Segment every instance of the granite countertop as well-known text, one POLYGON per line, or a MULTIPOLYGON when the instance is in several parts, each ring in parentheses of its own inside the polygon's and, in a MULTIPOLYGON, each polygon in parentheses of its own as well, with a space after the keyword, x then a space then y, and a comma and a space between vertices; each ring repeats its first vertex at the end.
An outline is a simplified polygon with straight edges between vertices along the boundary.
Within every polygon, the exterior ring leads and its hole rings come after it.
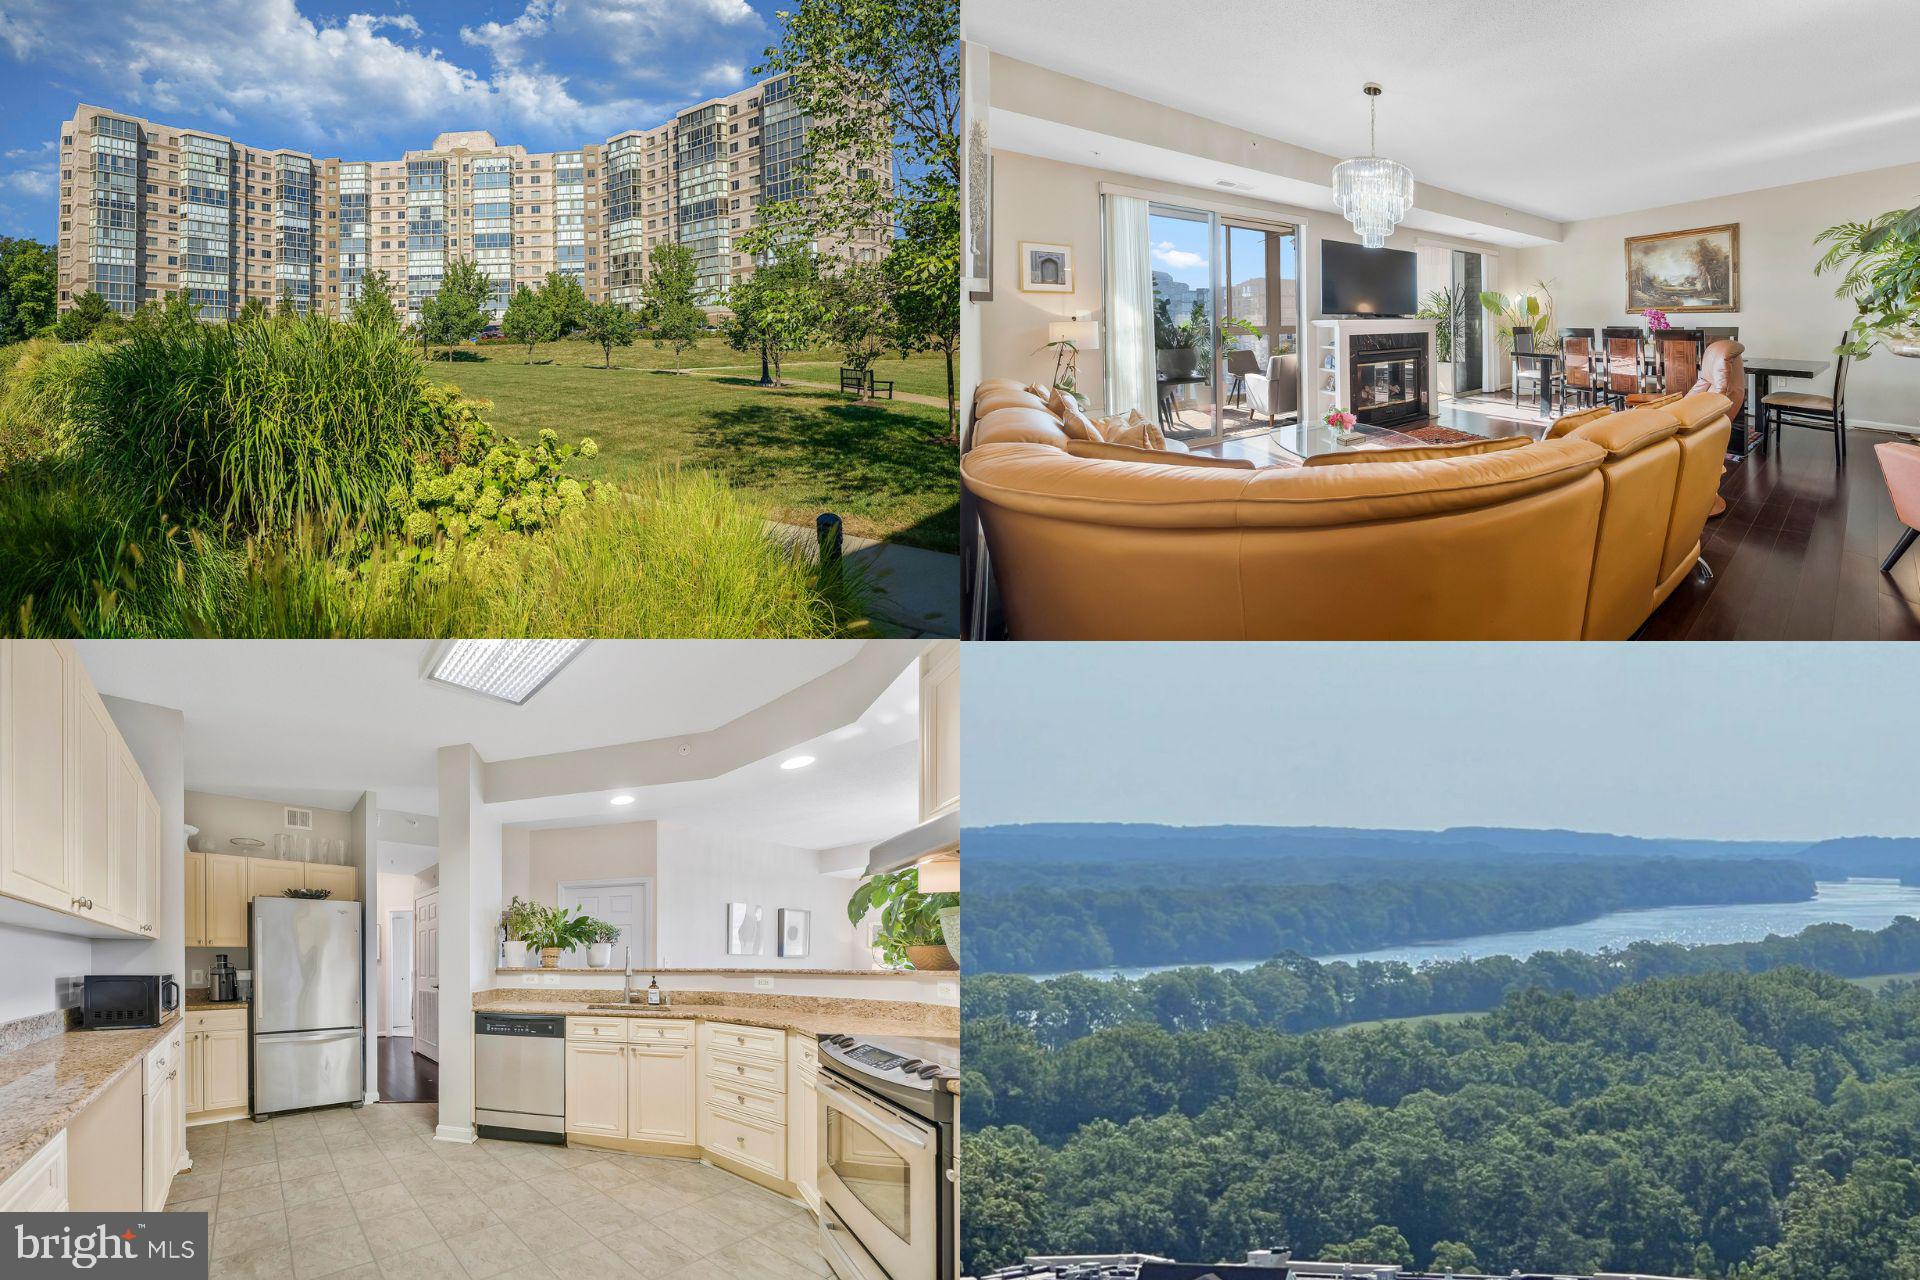
POLYGON ((0 1056, 0 1181, 10 1176, 59 1131, 65 1128, 127 1070, 138 1065, 146 1052, 172 1031, 180 1016, 177 1012, 167 1014, 158 1027, 107 1031, 71 1031, 49 1037, 0 1056))
POLYGON ((249 1006, 248 1000, 229 1001, 214 1001, 198 997, 190 997, 185 1001, 184 1008, 188 1011, 198 1012, 205 1011, 246 1010, 249 1006))
POLYGON ((476 999, 474 1009, 478 1012, 604 1017, 665 1018, 717 1021, 795 1032, 810 1036, 831 1033, 865 1036, 956 1036, 955 1030, 923 1021, 852 1015, 825 1010, 715 1004, 689 1004, 666 1009, 643 1005, 622 1010, 594 1008, 576 1001, 476 999))

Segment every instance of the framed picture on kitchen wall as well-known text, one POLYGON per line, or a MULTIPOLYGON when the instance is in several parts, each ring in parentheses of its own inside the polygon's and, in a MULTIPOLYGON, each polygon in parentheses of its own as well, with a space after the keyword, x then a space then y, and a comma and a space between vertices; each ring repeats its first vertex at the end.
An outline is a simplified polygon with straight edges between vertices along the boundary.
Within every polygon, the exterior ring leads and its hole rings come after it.
POLYGON ((1628 313, 1655 308, 1669 312, 1731 312, 1739 309, 1739 224, 1717 226, 1633 237, 1625 239, 1628 313))
POLYGON ((1021 269, 1019 289, 1031 292, 1072 292, 1072 249, 1069 245, 1023 242, 1019 245, 1021 269))

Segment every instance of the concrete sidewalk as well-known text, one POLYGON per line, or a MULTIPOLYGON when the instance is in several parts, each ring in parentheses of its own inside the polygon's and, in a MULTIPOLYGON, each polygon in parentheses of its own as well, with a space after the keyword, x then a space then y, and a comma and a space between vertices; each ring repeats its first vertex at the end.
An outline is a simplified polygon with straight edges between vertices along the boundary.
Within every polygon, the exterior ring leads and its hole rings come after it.
MULTIPOLYGON (((869 587, 874 614, 908 637, 959 637, 960 559, 958 555, 860 537, 843 532, 843 557, 863 575, 869 587)), ((799 546, 811 558, 817 560, 818 546, 815 529, 770 521, 770 527, 799 546)))

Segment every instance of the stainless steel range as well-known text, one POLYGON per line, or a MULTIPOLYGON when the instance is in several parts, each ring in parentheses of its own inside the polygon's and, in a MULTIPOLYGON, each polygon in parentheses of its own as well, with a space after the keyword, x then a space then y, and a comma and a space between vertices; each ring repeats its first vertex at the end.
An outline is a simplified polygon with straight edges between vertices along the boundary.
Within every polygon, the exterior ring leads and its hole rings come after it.
POLYGON ((826 1258, 839 1280, 954 1280, 958 1273, 957 1206, 957 1136, 959 1041, 955 1038, 820 1036, 819 1102, 821 1230, 826 1258))

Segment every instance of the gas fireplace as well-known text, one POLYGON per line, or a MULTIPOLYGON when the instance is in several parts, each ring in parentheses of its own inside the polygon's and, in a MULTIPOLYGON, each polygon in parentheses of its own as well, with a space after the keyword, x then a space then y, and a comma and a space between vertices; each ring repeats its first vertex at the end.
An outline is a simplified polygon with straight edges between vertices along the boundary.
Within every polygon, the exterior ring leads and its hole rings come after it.
POLYGON ((1360 421, 1376 425, 1393 425, 1427 415, 1426 336, 1416 333, 1354 334, 1350 344, 1351 362, 1352 410, 1360 421))

